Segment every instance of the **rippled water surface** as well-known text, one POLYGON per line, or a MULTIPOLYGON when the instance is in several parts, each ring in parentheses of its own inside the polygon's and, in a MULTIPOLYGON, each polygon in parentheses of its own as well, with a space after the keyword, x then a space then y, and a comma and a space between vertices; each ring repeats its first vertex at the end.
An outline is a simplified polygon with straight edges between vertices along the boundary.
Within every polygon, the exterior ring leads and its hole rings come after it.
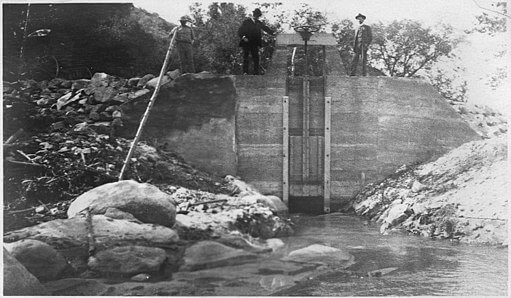
POLYGON ((436 295, 459 296, 506 296, 508 275, 508 249, 460 244, 447 241, 440 241, 405 235, 380 235, 377 225, 356 217, 335 213, 321 216, 293 215, 296 235, 282 239, 286 245, 275 253, 260 255, 257 260, 233 266, 221 267, 192 272, 179 272, 174 275, 174 281, 191 283, 195 289, 192 295, 225 296, 269 295, 292 296, 428 296, 436 295), (320 244, 344 250, 355 256, 356 263, 344 269, 337 264, 319 264, 289 262, 284 259, 291 251, 303 248, 312 244, 320 244))
POLYGON ((302 283, 285 290, 275 293, 279 295, 349 296, 373 296, 396 295, 400 296, 421 295, 442 295, 457 296, 461 295, 480 296, 507 296, 508 266, 508 249, 452 243, 448 241, 440 241, 405 235, 380 235, 376 226, 359 218, 340 214, 332 214, 320 216, 295 216, 296 236, 283 239, 288 246, 299 248, 314 242, 338 248, 346 249, 355 256, 357 263, 347 269, 359 273, 365 273, 386 268, 394 268, 394 271, 380 277, 364 277, 363 274, 347 276, 345 272, 332 270, 316 277, 309 282, 302 283))

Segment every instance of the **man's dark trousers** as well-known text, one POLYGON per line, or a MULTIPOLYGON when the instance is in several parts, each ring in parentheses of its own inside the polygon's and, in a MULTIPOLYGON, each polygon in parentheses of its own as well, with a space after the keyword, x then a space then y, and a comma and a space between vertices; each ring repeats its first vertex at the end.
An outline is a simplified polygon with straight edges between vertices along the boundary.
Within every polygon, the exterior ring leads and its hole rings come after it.
POLYGON ((252 58, 254 66, 254 74, 257 75, 259 74, 259 51, 258 46, 244 46, 242 47, 243 53, 243 72, 244 74, 248 74, 249 57, 249 53, 252 57, 252 58))
POLYGON ((194 65, 193 54, 192 44, 190 43, 181 42, 177 42, 176 45, 181 67, 181 72, 184 73, 195 73, 195 69, 194 65))
POLYGON ((361 47, 360 49, 356 49, 355 51, 355 55, 352 62, 351 69, 351 76, 355 76, 358 65, 359 60, 359 56, 362 56, 362 75, 365 76, 367 75, 367 48, 365 47, 361 47))

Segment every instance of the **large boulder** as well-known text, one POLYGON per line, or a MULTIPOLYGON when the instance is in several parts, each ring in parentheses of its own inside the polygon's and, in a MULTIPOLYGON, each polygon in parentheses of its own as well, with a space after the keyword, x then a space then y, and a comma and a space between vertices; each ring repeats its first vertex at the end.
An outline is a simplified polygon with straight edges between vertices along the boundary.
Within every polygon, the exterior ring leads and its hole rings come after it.
POLYGON ((95 188, 81 195, 71 203, 67 213, 68 217, 73 217, 87 208, 93 214, 104 214, 110 208, 115 208, 124 212, 130 213, 139 220, 145 223, 152 223, 172 227, 175 222, 176 210, 174 202, 171 196, 161 191, 157 187, 144 183, 140 183, 130 180, 126 180, 105 184, 95 188))
POLYGON ((201 241, 186 249, 184 257, 184 264, 180 269, 183 271, 191 271, 210 268, 236 265, 248 262, 255 259, 256 255, 239 249, 235 249, 213 241, 201 241))
POLYGON ((105 73, 95 73, 92 78, 87 88, 89 94, 93 92, 94 94, 94 99, 99 102, 108 102, 114 98, 119 92, 119 89, 126 84, 126 80, 109 75, 105 73))
POLYGON ((354 256, 346 251, 332 247, 327 246, 318 244, 314 244, 304 248, 293 251, 286 257, 282 260, 304 263, 316 263, 332 265, 338 268, 346 268, 354 264, 354 256))
POLYGON ((277 251, 285 247, 285 244, 281 239, 277 238, 271 238, 265 240, 267 246, 272 249, 273 252, 277 251))
POLYGON ((147 74, 141 78, 140 79, 137 84, 137 87, 144 87, 147 83, 147 82, 156 77, 152 74, 147 74))
POLYGON ((391 226, 393 226, 400 223, 405 219, 408 217, 409 207, 405 204, 400 203, 396 204, 392 204, 390 208, 387 216, 384 220, 386 224, 387 223, 391 226))
POLYGON ((5 243, 4 246, 6 250, 10 253, 31 273, 37 278, 42 281, 54 280, 62 273, 67 266, 67 263, 63 256, 52 247, 46 243, 36 240, 27 239, 9 243, 5 243))
POLYGON ((141 78, 139 77, 136 77, 128 79, 127 84, 130 87, 136 87, 141 78))
POLYGON ((34 296, 49 295, 49 292, 44 288, 36 277, 32 274, 4 248, 3 253, 3 295, 8 296, 34 296))
MULTIPOLYGON (((176 232, 170 228, 151 224, 140 224, 129 221, 112 219, 102 215, 96 215, 92 217, 92 233, 94 237, 94 243, 98 249, 109 247, 127 245, 138 245, 156 247, 160 246, 165 247, 178 242, 179 238, 176 232)), ((58 250, 69 250, 74 249, 74 253, 80 253, 87 256, 88 242, 88 232, 86 218, 82 217, 75 217, 68 219, 59 219, 37 225, 19 230, 9 232, 4 235, 4 242, 12 242, 24 239, 34 239, 42 241, 50 245, 58 250)))
MULTIPOLYGON (((160 77, 155 77, 148 81, 145 85, 146 88, 150 88, 155 89, 157 85, 159 78, 160 77)), ((172 80, 169 76, 165 75, 164 75, 160 83, 161 85, 162 86, 172 81, 172 80)))
POLYGON ((122 211, 116 208, 107 208, 104 215, 107 217, 114 219, 120 219, 134 222, 139 223, 143 223, 137 219, 130 213, 122 211))
POLYGON ((226 175, 224 179, 226 182, 228 188, 232 195, 244 193, 251 194, 259 194, 259 192, 254 187, 239 179, 231 175, 226 175))
POLYGON ((149 89, 141 89, 136 91, 135 91, 128 94, 127 99, 130 100, 142 100, 147 98, 148 99, 151 97, 152 93, 149 89))
POLYGON ((134 275, 139 273, 152 272, 158 272, 165 261, 167 257, 165 250, 156 247, 134 246, 125 246, 121 247, 117 247, 101 251, 89 258, 88 265, 92 270, 104 273, 110 273, 126 275, 134 275))

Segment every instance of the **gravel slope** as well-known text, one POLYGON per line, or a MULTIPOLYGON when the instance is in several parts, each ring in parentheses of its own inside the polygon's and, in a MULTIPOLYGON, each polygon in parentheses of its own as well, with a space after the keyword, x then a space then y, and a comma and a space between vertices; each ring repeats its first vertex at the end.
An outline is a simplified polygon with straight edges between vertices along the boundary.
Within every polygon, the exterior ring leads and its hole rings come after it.
POLYGON ((414 167, 403 167, 390 177, 378 183, 369 185, 357 195, 351 205, 356 214, 366 216, 375 221, 381 223, 381 232, 406 231, 410 233, 427 237, 458 240, 463 242, 499 245, 507 245, 508 199, 511 193, 510 178, 507 161, 507 137, 504 135, 496 138, 466 143, 434 161, 414 167))

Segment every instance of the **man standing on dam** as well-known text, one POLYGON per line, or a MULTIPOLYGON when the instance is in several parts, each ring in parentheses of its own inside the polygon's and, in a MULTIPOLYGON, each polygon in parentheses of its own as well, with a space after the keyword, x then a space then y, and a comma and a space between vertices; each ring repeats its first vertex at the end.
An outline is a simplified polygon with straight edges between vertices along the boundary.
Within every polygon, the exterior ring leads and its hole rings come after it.
POLYGON ((254 75, 260 75, 259 58, 259 48, 262 44, 261 36, 262 38, 262 30, 272 35, 274 32, 258 19, 262 16, 261 9, 257 8, 252 12, 252 17, 245 20, 240 27, 238 31, 238 35, 240 39, 239 46, 242 47, 243 53, 243 73, 248 75, 248 67, 249 61, 248 56, 251 55, 253 61, 254 67, 254 75))
POLYGON ((359 13, 355 18, 359 21, 360 26, 356 31, 353 45, 354 55, 351 66, 351 71, 350 75, 355 77, 360 55, 362 57, 362 75, 365 76, 367 75, 367 51, 370 44, 372 40, 372 35, 371 28, 363 23, 367 17, 359 13))
POLYGON ((180 62, 181 72, 184 73, 195 73, 195 70, 193 56, 192 44, 194 41, 194 35, 193 31, 191 27, 187 26, 187 22, 192 20, 187 16, 182 16, 180 20, 181 25, 176 27, 171 31, 170 35, 176 34, 175 41, 178 54, 180 62))

